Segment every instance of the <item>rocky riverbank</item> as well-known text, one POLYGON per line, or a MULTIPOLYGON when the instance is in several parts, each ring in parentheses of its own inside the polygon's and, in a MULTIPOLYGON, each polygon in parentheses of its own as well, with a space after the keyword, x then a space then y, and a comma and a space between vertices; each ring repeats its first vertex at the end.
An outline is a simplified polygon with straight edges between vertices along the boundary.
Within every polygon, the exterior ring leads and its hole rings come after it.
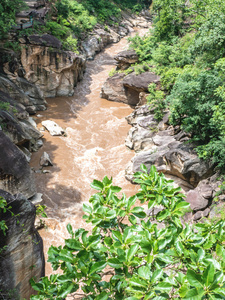
POLYGON ((216 217, 218 209, 217 204, 220 210, 223 205, 224 195, 220 191, 219 187, 222 183, 211 162, 200 159, 194 149, 194 145, 190 142, 190 135, 182 131, 179 126, 174 127, 169 124, 169 111, 165 111, 163 119, 159 122, 154 118, 154 110, 147 104, 148 86, 151 82, 160 85, 160 77, 148 71, 138 75, 133 72, 128 75, 120 70, 125 70, 139 60, 133 51, 123 51, 116 56, 117 66, 118 73, 107 79, 102 88, 101 95, 104 98, 113 101, 123 102, 135 107, 135 110, 126 118, 128 122, 132 127, 129 132, 125 142, 127 147, 137 153, 131 161, 126 170, 126 178, 133 183, 133 174, 140 170, 140 165, 145 164, 148 169, 154 164, 159 172, 163 172, 166 176, 175 180, 175 183, 181 186, 193 211, 188 217, 195 221, 199 220, 203 217, 216 217), (217 201, 215 203, 215 196, 217 201))

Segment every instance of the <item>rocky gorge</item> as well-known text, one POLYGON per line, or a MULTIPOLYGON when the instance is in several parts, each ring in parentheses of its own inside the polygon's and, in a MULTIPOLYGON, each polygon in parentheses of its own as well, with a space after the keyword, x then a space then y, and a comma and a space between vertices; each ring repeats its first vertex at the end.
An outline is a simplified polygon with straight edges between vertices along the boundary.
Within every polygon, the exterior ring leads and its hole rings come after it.
MULTIPOLYGON (((199 159, 192 144, 188 143, 190 136, 180 129, 169 124, 169 112, 165 111, 161 122, 156 121, 152 110, 147 103, 148 86, 151 82, 160 85, 160 77, 149 71, 137 75, 133 72, 127 75, 123 72, 113 75, 102 84, 112 65, 114 56, 117 63, 117 70, 125 70, 139 59, 134 51, 112 51, 99 54, 95 64, 94 57, 108 45, 117 42, 133 30, 137 26, 148 28, 150 18, 144 13, 138 18, 124 13, 121 25, 106 29, 99 24, 81 44, 81 55, 68 51, 62 50, 60 42, 52 36, 45 34, 41 36, 37 35, 21 38, 21 55, 20 59, 12 52, 1 48, 0 93, 0 101, 6 105, 0 112, 1 129, 0 134, 0 196, 4 197, 12 207, 12 213, 19 217, 14 219, 9 211, 0 218, 5 220, 8 227, 7 235, 1 237, 1 247, 8 245, 2 256, 0 283, 3 292, 13 291, 28 300, 32 292, 28 280, 34 276, 38 279, 44 275, 44 262, 42 241, 34 225, 35 209, 31 201, 37 191, 43 193, 44 204, 48 205, 49 217, 45 222, 49 227, 48 231, 40 230, 46 246, 53 244, 61 244, 66 234, 62 227, 69 222, 76 228, 83 225, 81 207, 91 194, 89 185, 94 178, 104 176, 107 170, 108 174, 114 177, 118 185, 122 184, 128 194, 138 187, 123 182, 124 172, 124 165, 130 162, 126 170, 126 178, 132 183, 134 173, 139 170, 140 164, 144 163, 148 169, 154 164, 160 172, 164 173, 182 187, 193 210, 188 218, 195 221, 207 216, 214 217, 223 205, 223 195, 219 195, 216 209, 212 206, 213 200, 218 193, 220 184, 212 164, 199 159), (61 135, 51 136, 43 127, 49 115, 62 127, 61 135), (131 124, 125 143, 130 150, 124 150, 124 139, 122 135, 126 133, 131 124), (101 102, 99 91, 102 86, 101 97, 114 102, 101 102), (60 97, 55 99, 48 99, 48 111, 45 97, 60 97), (97 105, 93 105, 92 98, 96 98, 97 105), (104 135, 98 135, 97 128, 102 131, 104 135), (107 64, 107 70, 103 70, 103 63, 107 64), (71 101, 65 97, 74 95, 71 101), (32 169, 28 167, 31 158, 32 169), (102 120, 107 114, 106 123, 102 120), (36 119, 37 127, 31 115, 36 119), (125 115, 129 125, 125 124, 125 115), (134 158, 131 149, 136 152, 134 158), (82 78, 86 83, 82 85, 82 78)), ((126 48, 124 43, 119 46, 126 48)))
POLYGON ((37 151, 43 144, 42 139, 43 133, 38 130, 32 116, 38 111, 44 111, 47 105, 45 97, 70 96, 74 93, 74 88, 82 78, 86 67, 86 59, 93 59, 96 53, 100 52, 107 44, 118 42, 120 38, 132 31, 134 26, 140 25, 147 28, 149 24, 145 16, 131 17, 125 14, 123 18, 123 24, 115 29, 106 29, 98 28, 82 43, 83 55, 78 55, 74 53, 62 50, 60 43, 54 37, 45 35, 25 37, 21 39, 21 56, 19 57, 13 51, 1 48, 0 93, 1 106, 0 115, 1 128, 0 135, 1 142, 0 179, 1 196, 5 198, 12 210, 2 214, 1 219, 6 221, 8 229, 5 237, 1 232, 2 246, 8 245, 2 254, 1 292, 4 297, 14 297, 10 293, 19 297, 28 299, 32 292, 29 281, 34 275, 38 279, 44 275, 44 263, 42 242, 34 225, 35 209, 31 202, 36 194, 36 187, 33 170, 28 166, 31 158, 31 152, 37 151), (15 228, 17 223, 21 224, 16 231, 15 228), (22 248, 27 249, 23 253, 22 248))

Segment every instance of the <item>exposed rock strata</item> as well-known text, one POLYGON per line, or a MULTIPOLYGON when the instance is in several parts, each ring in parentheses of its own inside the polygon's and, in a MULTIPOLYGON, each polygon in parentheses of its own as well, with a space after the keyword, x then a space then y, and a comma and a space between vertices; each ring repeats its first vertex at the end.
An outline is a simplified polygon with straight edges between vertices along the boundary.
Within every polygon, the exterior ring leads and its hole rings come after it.
POLYGON ((34 205, 23 196, 19 195, 12 196, 12 195, 0 189, 0 197, 3 197, 11 207, 10 212, 2 213, 0 215, 0 219, 5 221, 8 228, 5 236, 1 230, 0 233, 0 248, 5 247, 5 250, 1 252, 0 267, 0 283, 1 295, 5 295, 3 299, 30 299, 31 294, 35 294, 31 287, 29 280, 35 276, 38 281, 44 274, 45 262, 43 252, 43 243, 41 238, 34 226, 35 216, 36 214, 34 205), (15 215, 11 216, 11 211, 15 215))
POLYGON ((63 51, 56 48, 46 47, 41 45, 37 45, 29 44, 31 45, 22 46, 21 55, 21 62, 23 67, 25 71, 25 78, 30 82, 35 85, 39 87, 45 97, 67 96, 71 96, 74 92, 74 88, 78 82, 82 79, 85 68, 85 59, 71 51, 63 51))
POLYGON ((10 95, 13 100, 23 105, 28 113, 34 113, 38 110, 46 110, 46 102, 44 99, 43 94, 39 88, 35 85, 28 81, 24 77, 25 73, 23 68, 19 62, 14 52, 4 49, 0 49, 0 90, 10 95))

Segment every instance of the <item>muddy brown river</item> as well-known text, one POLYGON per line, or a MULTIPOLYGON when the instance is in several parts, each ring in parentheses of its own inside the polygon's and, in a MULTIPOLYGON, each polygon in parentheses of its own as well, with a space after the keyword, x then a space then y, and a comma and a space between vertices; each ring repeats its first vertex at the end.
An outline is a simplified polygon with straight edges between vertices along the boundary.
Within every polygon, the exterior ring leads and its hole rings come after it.
MULTIPOLYGON (((113 57, 119 52, 127 48, 127 38, 123 38, 119 43, 110 46, 96 56, 95 60, 87 62, 87 68, 82 81, 76 86, 74 97, 61 97, 48 99, 48 109, 44 112, 40 112, 40 116, 35 118, 39 129, 41 126, 41 121, 50 119, 54 121, 66 130, 67 136, 63 137, 52 136, 45 130, 44 135, 44 146, 37 152, 33 154, 31 164, 34 169, 39 172, 39 164, 40 158, 44 151, 48 153, 53 163, 53 167, 45 167, 50 173, 35 173, 37 187, 37 191, 43 194, 43 204, 47 206, 47 210, 46 229, 42 229, 40 233, 44 241, 45 256, 50 245, 59 245, 64 243, 64 239, 68 236, 65 226, 69 223, 75 228, 91 228, 82 219, 82 206, 95 191, 89 186, 94 179, 102 180, 105 175, 114 179, 114 184, 121 186, 127 195, 131 195, 135 193, 138 187, 131 184, 124 177, 126 166, 135 153, 125 147, 124 142, 130 127, 125 119, 133 110, 127 105, 109 101, 100 98, 100 90, 110 71, 115 64, 113 57)), ((52 272, 50 264, 46 264, 46 274, 48 275, 52 272)))

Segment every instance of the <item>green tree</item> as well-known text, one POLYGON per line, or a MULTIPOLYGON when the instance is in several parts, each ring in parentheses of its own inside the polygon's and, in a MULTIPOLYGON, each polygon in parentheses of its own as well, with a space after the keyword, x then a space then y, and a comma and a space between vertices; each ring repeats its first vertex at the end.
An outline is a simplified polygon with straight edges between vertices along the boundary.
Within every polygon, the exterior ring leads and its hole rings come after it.
POLYGON ((91 186, 99 191, 91 197, 89 203, 83 205, 84 219, 93 226, 92 232, 88 232, 84 229, 73 230, 71 225, 66 226, 71 237, 65 240, 65 245, 58 247, 51 246, 48 253, 50 261, 55 271, 60 267, 64 274, 56 274, 44 278, 38 283, 31 281, 33 288, 38 292, 38 296, 32 296, 31 300, 50 299, 63 299, 70 293, 76 293, 80 287, 83 292, 83 299, 90 300, 108 300, 125 299, 129 300, 148 299, 162 300, 171 299, 201 300, 206 299, 225 299, 225 249, 224 245, 225 231, 225 220, 214 223, 208 222, 190 225, 182 221, 182 217, 189 208, 189 204, 185 201, 180 188, 174 188, 172 181, 166 179, 163 174, 158 174, 154 165, 151 169, 149 174, 146 167, 142 165, 142 171, 135 174, 136 181, 141 187, 139 193, 128 198, 124 195, 118 196, 121 188, 112 185, 112 179, 105 177, 102 182, 94 180, 91 186), (146 204, 150 212, 147 217, 141 204, 137 205, 138 198, 142 204, 146 204))

